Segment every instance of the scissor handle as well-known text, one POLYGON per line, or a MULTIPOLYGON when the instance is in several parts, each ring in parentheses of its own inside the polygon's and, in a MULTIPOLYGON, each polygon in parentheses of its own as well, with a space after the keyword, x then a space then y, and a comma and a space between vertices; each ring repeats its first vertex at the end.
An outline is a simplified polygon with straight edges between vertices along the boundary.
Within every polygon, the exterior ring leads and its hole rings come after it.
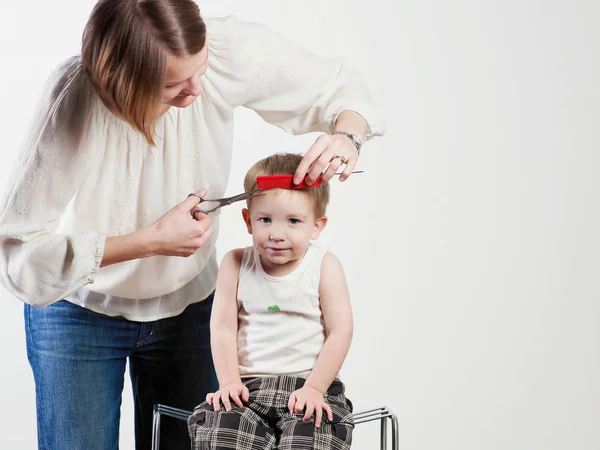
POLYGON ((200 200, 199 204, 200 203, 204 201, 206 201, 206 199, 199 194, 195 193, 191 193, 188 195, 188 199, 190 196, 194 196, 199 198, 200 200))
POLYGON ((228 206, 235 202, 252 198, 252 197, 262 190, 259 188, 246 192, 234 196, 217 199, 209 199, 202 196, 196 193, 192 193, 187 196, 197 196, 200 200, 199 204, 203 202, 208 202, 218 204, 210 210, 202 210, 198 208, 191 214, 195 219, 195 212, 199 211, 205 214, 208 214, 215 211, 224 206, 228 206))

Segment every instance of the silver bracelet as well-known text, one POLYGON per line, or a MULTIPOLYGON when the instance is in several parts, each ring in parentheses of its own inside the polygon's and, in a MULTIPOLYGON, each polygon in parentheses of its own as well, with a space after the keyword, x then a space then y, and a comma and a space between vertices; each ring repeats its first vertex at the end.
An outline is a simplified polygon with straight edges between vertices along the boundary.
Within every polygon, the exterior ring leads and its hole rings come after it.
POLYGON ((357 135, 343 131, 335 131, 331 134, 340 134, 345 136, 349 138, 355 146, 357 150, 358 156, 360 156, 360 151, 362 146, 362 142, 360 138, 357 135))

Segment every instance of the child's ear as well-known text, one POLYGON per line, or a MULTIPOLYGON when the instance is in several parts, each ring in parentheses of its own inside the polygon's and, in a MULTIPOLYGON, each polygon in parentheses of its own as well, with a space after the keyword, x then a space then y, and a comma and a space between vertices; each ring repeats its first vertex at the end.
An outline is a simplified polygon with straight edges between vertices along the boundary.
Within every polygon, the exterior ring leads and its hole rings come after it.
POLYGON ((316 220, 314 227, 313 234, 312 232, 311 239, 313 240, 317 239, 320 234, 323 230, 327 224, 328 218, 324 216, 316 220))
POLYGON ((251 234, 252 234, 252 230, 251 219, 249 211, 247 208, 243 208, 242 211, 242 213, 243 219, 247 227, 248 233, 251 234))

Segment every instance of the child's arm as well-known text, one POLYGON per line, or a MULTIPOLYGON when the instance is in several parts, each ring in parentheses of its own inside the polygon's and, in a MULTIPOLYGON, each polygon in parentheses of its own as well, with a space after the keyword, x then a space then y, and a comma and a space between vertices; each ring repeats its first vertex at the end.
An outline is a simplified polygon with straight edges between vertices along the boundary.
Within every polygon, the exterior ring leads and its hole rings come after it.
POLYGON ((352 312, 348 290, 343 270, 340 261, 332 254, 328 252, 324 255, 322 263, 319 290, 321 307, 326 328, 326 339, 315 365, 305 383, 324 394, 340 371, 350 346, 353 330, 352 312))
POLYGON ((243 407, 240 396, 244 401, 248 401, 248 389, 242 384, 239 372, 237 339, 238 321, 237 289, 240 266, 244 249, 236 249, 226 254, 220 264, 210 320, 211 338, 211 349, 214 363, 219 383, 219 391, 206 397, 209 404, 214 404, 214 410, 219 412, 221 400, 227 411, 231 411, 230 397, 238 407, 243 407))
POLYGON ((299 413, 305 410, 305 417, 306 421, 315 412, 315 425, 319 427, 323 409, 327 411, 330 420, 332 420, 332 414, 328 404, 324 403, 323 397, 339 372, 342 366, 350 346, 353 330, 352 312, 347 285, 342 267, 338 259, 328 251, 324 256, 321 267, 321 274, 319 287, 320 301, 326 328, 326 337, 324 345, 315 364, 302 389, 293 393, 288 404, 290 411, 299 413))

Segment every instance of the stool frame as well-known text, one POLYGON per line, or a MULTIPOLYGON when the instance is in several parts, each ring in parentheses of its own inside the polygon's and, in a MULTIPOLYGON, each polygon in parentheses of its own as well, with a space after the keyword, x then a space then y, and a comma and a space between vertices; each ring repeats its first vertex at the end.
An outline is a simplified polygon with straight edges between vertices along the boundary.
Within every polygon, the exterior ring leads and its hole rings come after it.
MULTIPOLYGON (((382 407, 354 413, 354 420, 356 425, 378 420, 380 421, 380 450, 388 450, 388 422, 391 423, 391 450, 399 450, 399 436, 398 421, 396 417, 388 407, 382 407)), ((154 404, 152 438, 152 450, 160 450, 160 431, 161 415, 172 417, 187 422, 188 418, 193 414, 189 411, 160 404, 154 404)))

